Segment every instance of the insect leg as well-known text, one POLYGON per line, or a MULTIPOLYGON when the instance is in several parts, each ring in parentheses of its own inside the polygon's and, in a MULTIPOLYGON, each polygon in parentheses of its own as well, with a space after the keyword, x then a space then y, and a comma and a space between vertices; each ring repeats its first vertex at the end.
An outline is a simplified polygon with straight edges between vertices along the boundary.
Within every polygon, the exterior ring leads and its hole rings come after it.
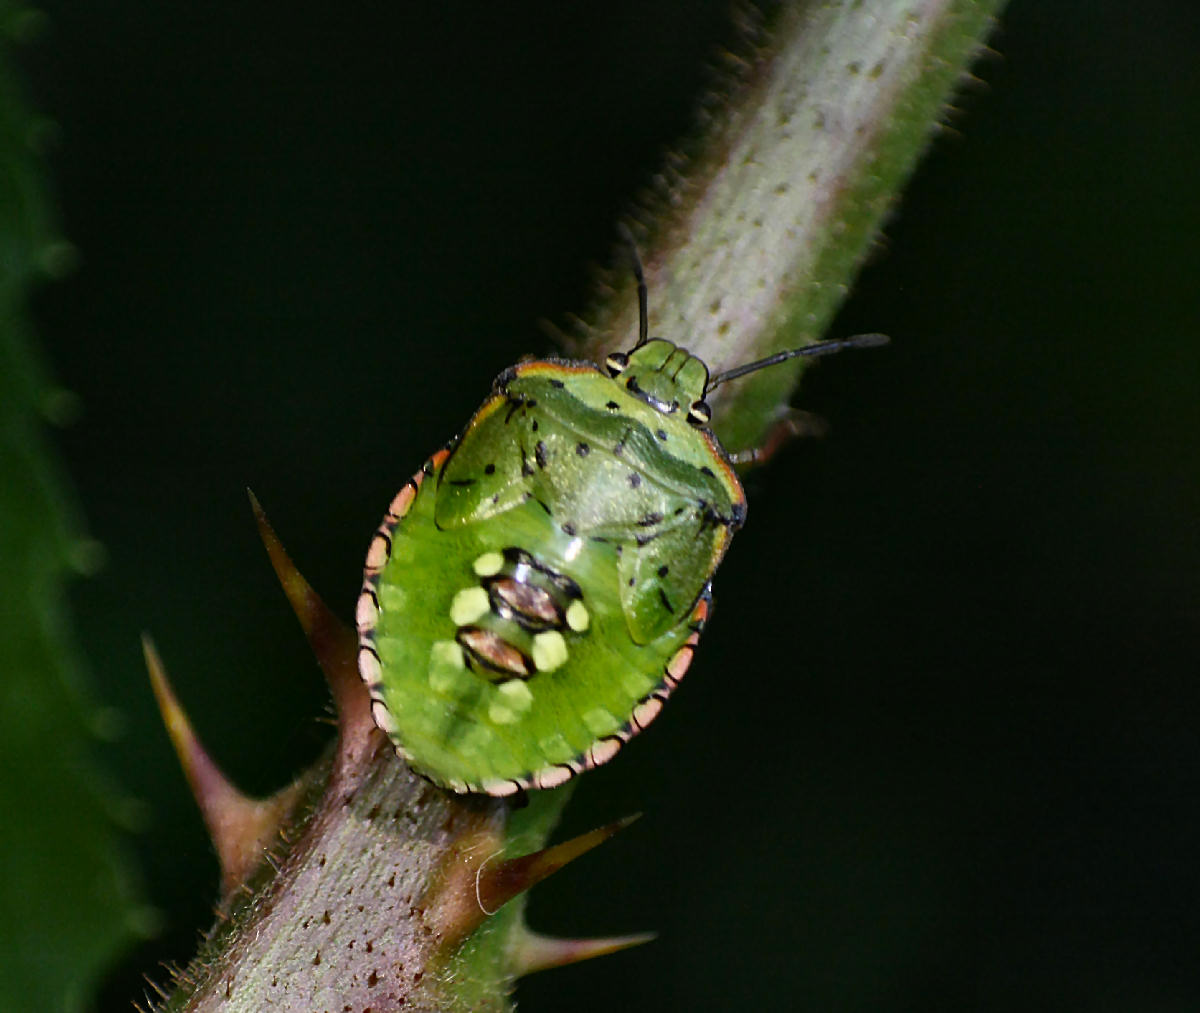
POLYGON ((796 438, 822 437, 828 433, 828 424, 821 416, 789 407, 772 425, 762 443, 758 446, 737 451, 729 455, 731 463, 736 466, 756 467, 765 464, 781 449, 796 438))

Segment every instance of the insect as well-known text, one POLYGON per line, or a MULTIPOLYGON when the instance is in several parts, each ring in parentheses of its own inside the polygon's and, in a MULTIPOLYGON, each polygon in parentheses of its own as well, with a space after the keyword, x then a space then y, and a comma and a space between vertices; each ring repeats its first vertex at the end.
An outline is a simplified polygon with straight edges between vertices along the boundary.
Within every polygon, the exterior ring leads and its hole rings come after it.
POLYGON ((711 376, 705 362, 668 340, 648 337, 647 289, 636 251, 633 258, 638 287, 639 335, 632 350, 610 354, 604 364, 556 359, 523 362, 500 373, 490 395, 459 436, 433 455, 394 497, 369 546, 356 614, 359 671, 371 695, 374 720, 413 769, 451 791, 501 796, 558 786, 582 771, 605 763, 655 718, 687 670, 711 608, 711 580, 746 512, 746 499, 731 459, 709 427, 711 413, 705 398, 717 385, 787 359, 885 343, 881 334, 810 344, 711 376))

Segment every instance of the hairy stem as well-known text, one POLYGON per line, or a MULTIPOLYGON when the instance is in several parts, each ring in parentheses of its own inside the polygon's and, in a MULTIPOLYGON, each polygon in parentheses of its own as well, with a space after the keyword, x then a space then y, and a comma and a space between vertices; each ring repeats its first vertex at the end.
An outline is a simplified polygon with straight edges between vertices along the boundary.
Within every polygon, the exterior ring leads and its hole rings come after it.
MULTIPOLYGON (((684 176, 671 169, 660 178, 660 195, 640 213, 653 240, 646 253, 652 331, 682 343, 717 371, 819 339, 849 290, 850 285, 990 28, 999 0, 849 0, 838 3, 796 3, 782 12, 756 57, 737 71, 740 82, 731 100, 709 116, 702 145, 684 176)), ((715 414, 722 441, 732 451, 757 444, 799 377, 802 359, 719 389, 725 405, 715 414)), ((584 353, 597 360, 636 333, 636 307, 627 273, 617 272, 615 298, 598 303, 584 353)))

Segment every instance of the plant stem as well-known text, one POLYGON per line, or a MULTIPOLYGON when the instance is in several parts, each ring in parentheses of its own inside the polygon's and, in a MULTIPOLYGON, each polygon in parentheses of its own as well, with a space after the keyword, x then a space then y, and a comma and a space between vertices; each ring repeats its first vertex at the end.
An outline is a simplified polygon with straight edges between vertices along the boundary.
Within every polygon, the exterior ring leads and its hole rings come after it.
MULTIPOLYGON (((660 199, 634 218, 646 216, 654 239, 646 255, 652 332, 682 343, 717 372, 821 337, 880 232, 891 209, 989 31, 1000 0, 847 0, 839 3, 795 3, 783 11, 754 62, 741 66, 738 92, 706 123, 703 145, 686 174, 664 177, 660 199)), ((798 360, 721 389, 716 427, 730 451, 757 445, 795 384, 805 363, 798 360)), ((582 351, 595 361, 636 333, 636 305, 627 271, 615 273, 617 294, 594 307, 592 335, 582 351)))

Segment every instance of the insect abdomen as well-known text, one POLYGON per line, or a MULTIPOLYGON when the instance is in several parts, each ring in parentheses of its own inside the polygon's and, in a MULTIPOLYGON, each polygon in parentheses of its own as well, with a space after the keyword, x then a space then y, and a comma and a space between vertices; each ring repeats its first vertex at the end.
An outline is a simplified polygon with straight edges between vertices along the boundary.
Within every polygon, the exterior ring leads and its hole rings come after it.
POLYGON ((377 721, 415 768, 454 790, 507 794, 521 787, 551 787, 579 771, 606 761, 661 708, 661 704, 690 659, 689 637, 699 636, 686 623, 648 648, 633 644, 622 612, 616 573, 620 557, 614 545, 565 534, 540 503, 531 500, 505 514, 503 524, 488 521, 442 530, 433 521, 440 458, 412 495, 396 497, 404 515, 388 514, 377 538, 359 607, 360 669, 373 694, 377 721))

